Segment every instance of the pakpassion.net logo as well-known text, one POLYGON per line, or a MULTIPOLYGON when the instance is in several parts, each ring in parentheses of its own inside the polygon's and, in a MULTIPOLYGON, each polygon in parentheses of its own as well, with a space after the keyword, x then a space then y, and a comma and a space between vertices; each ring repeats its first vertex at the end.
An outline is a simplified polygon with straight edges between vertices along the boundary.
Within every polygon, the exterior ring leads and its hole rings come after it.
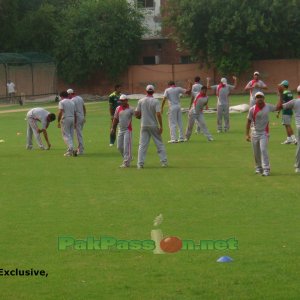
MULTIPOLYGON (((138 250, 153 251, 154 254, 173 253, 186 250, 238 250, 238 241, 234 237, 224 240, 200 240, 198 241, 181 239, 175 236, 170 236, 164 237, 161 229, 153 229, 151 232, 151 239, 139 240, 125 240, 107 236, 101 236, 98 238, 92 237, 88 237, 85 239, 77 239, 71 236, 60 236, 58 239, 58 250, 64 251, 65 250, 103 250, 101 251, 110 250, 138 250)), ((162 213, 155 218, 153 225, 156 227, 162 224, 163 220, 162 213)))
POLYGON ((200 240, 197 242, 193 240, 184 240, 174 236, 166 237, 154 240, 151 239, 147 240, 125 240, 112 237, 104 236, 98 238, 88 237, 85 239, 75 239, 74 237, 66 236, 58 237, 58 249, 63 251, 68 249, 77 250, 103 250, 101 251, 110 250, 141 250, 152 251, 156 254, 167 253, 173 253, 186 250, 238 250, 238 241, 234 237, 226 240, 200 240))

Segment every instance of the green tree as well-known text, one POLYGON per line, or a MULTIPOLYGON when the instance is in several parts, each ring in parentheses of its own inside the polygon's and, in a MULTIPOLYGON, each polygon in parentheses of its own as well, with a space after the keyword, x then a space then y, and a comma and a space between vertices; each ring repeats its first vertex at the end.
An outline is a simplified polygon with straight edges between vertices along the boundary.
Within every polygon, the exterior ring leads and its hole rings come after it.
POLYGON ((281 0, 263 0, 259 1, 235 0, 168 0, 168 11, 165 23, 173 28, 173 36, 182 48, 190 49, 191 53, 195 58, 208 63, 213 63, 221 73, 225 74, 234 73, 239 74, 249 67, 251 60, 255 59, 278 58, 295 58, 299 57, 300 51, 300 33, 298 29, 300 24, 300 0, 293 0, 289 1, 281 0))
POLYGON ((142 26, 143 17, 138 11, 125 0, 90 0, 82 3, 77 7, 69 7, 64 13, 59 26, 59 33, 56 40, 56 46, 55 55, 58 62, 59 72, 63 78, 69 82, 83 82, 89 78, 98 70, 104 71, 111 79, 115 79, 134 61, 139 47, 138 46, 144 30, 142 26))

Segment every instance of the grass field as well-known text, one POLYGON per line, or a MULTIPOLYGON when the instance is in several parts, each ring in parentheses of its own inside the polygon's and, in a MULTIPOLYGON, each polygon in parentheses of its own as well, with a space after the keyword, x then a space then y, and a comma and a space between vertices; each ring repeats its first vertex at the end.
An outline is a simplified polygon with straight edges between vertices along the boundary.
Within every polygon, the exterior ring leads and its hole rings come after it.
MULTIPOLYGON (((300 241, 298 237, 300 229, 299 177, 294 172, 295 145, 280 145, 285 138, 285 133, 280 121, 273 114, 270 123, 271 136, 269 146, 271 166, 271 177, 254 176, 254 162, 250 145, 245 140, 246 114, 231 114, 231 132, 224 134, 216 134, 216 114, 205 114, 206 122, 216 141, 207 142, 204 136, 192 135, 190 142, 178 144, 166 144, 169 168, 161 168, 153 142, 149 148, 144 170, 136 170, 139 127, 139 121, 135 119, 133 123, 134 137, 133 145, 134 163, 130 169, 120 169, 121 157, 115 148, 108 147, 109 120, 107 103, 92 103, 87 105, 87 121, 84 131, 86 155, 76 158, 63 156, 65 149, 60 132, 55 123, 50 125, 48 132, 53 148, 49 151, 25 151, 26 131, 25 112, 0 113, 0 139, 5 140, 0 145, 1 186, 0 217, 1 234, 0 253, 0 269, 44 269, 49 277, 0 276, 1 299, 146 299, 183 300, 206 299, 299 299, 299 277, 300 241), (165 216, 161 227, 164 235, 194 240, 225 240, 234 237, 238 240, 238 250, 187 250, 171 254, 155 255, 150 250, 58 250, 58 236, 71 236, 78 240, 90 237, 110 236, 120 240, 148 240, 153 226, 153 218, 161 213, 165 216), (216 263, 217 258, 226 255, 234 259, 233 263, 216 263)), ((231 96, 233 104, 248 103, 248 96, 231 96)), ((164 115, 164 142, 169 139, 166 115, 164 115)), ((182 107, 187 107, 189 101, 185 98, 182 107)), ((276 103, 275 96, 269 96, 271 102, 276 103)), ((215 100, 212 96, 210 106, 215 106, 215 100)), ((50 112, 57 112, 56 108, 50 108, 50 112)), ((188 121, 184 114, 184 125, 188 121)))

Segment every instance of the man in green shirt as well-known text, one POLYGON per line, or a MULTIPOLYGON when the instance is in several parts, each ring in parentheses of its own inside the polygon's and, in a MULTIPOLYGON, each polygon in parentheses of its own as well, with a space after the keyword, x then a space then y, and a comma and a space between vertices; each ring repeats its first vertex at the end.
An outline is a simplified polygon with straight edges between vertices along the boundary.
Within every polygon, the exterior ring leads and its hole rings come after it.
MULTIPOLYGON (((121 93, 121 85, 117 84, 116 86, 115 84, 115 91, 109 95, 109 107, 111 122, 111 128, 109 129, 112 129, 112 124, 116 108, 120 105, 120 101, 119 100, 121 93)), ((111 131, 110 134, 110 142, 109 146, 111 147, 114 145, 116 138, 116 133, 115 131, 111 131)))
MULTIPOLYGON (((287 139, 281 144, 297 144, 297 140, 293 132, 293 130, 291 126, 291 122, 293 113, 293 109, 283 109, 282 112, 282 123, 285 127, 287 135, 287 139)), ((293 95, 291 91, 288 89, 289 85, 289 83, 287 80, 283 80, 279 85, 282 89, 282 102, 283 104, 288 102, 293 99, 293 95)))

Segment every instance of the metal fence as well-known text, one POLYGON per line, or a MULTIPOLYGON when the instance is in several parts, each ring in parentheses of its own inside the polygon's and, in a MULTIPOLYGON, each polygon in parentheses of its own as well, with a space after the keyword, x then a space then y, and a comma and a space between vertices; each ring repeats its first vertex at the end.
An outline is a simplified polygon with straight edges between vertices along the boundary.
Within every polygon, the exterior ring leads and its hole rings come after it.
POLYGON ((57 86, 56 65, 53 59, 47 55, 38 53, 31 52, 29 53, 0 53, 0 102, 8 102, 11 100, 8 95, 7 84, 8 80, 11 80, 15 85, 16 93, 13 101, 20 101, 20 99, 27 97, 44 95, 55 94, 57 91, 57 86))

